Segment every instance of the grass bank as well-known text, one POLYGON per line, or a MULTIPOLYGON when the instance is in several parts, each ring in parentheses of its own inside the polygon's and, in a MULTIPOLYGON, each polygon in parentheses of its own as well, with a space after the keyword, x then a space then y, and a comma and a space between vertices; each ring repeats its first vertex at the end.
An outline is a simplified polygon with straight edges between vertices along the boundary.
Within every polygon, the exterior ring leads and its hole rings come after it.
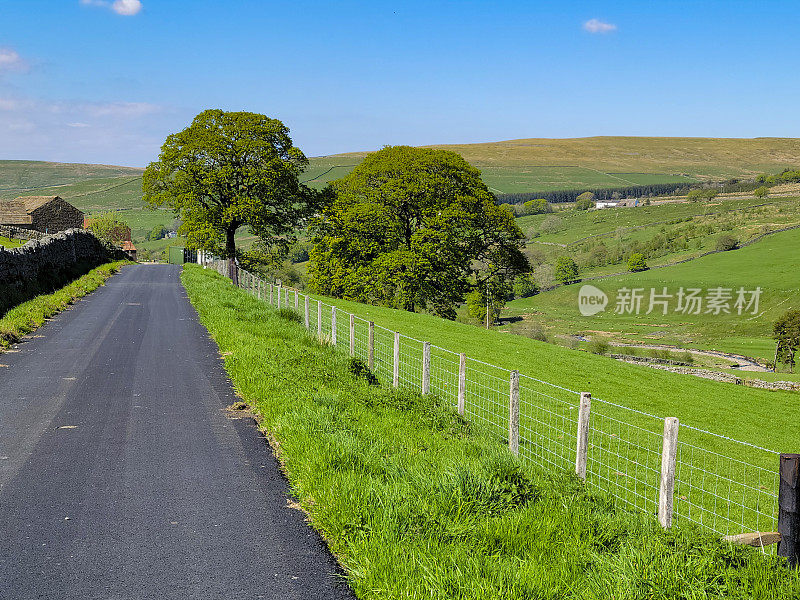
POLYGON ((22 245, 26 242, 23 240, 14 239, 0 236, 0 247, 9 248, 15 248, 22 245))
POLYGON ((289 311, 279 313, 234 287, 216 273, 188 265, 181 278, 202 321, 217 342, 237 391, 261 418, 261 425, 272 435, 297 499, 347 571, 350 584, 360 598, 600 599, 791 598, 800 595, 800 577, 752 549, 736 547, 683 527, 664 533, 649 516, 623 511, 605 496, 589 493, 567 473, 545 473, 518 461, 488 432, 461 419, 436 398, 370 385, 364 375, 356 375, 348 357, 312 339, 289 311))
POLYGON ((99 266, 53 293, 38 296, 11 309, 0 319, 0 348, 7 347, 16 342, 24 335, 33 331, 44 323, 47 319, 60 312, 79 299, 103 285, 106 280, 118 271, 121 266, 128 264, 128 261, 119 261, 99 266))

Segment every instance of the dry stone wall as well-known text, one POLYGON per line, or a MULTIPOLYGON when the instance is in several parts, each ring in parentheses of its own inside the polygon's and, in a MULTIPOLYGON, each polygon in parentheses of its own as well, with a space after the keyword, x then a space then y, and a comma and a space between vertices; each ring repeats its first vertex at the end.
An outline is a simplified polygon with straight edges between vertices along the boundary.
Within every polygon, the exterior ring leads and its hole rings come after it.
POLYGON ((0 248, 0 316, 10 308, 38 294, 51 292, 91 269, 110 260, 125 258, 123 252, 105 245, 91 233, 78 229, 72 229, 52 235, 45 236, 40 240, 32 240, 17 248, 11 249, 0 248))
POLYGON ((47 236, 44 233, 31 229, 24 228, 11 225, 0 225, 0 236, 6 237, 11 239, 30 240, 39 240, 47 236))

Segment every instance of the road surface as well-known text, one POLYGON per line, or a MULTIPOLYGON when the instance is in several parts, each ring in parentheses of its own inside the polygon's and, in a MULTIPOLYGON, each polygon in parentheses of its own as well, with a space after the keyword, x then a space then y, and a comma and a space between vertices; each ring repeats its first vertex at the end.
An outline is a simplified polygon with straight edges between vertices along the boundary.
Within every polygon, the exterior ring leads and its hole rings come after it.
POLYGON ((180 283, 178 267, 163 265, 138 265, 125 268, 104 286, 49 323, 10 353, 0 353, 0 523, 0 599, 138 599, 353 598, 321 538, 304 522, 305 514, 288 506, 288 487, 273 456, 250 419, 232 419, 223 408, 236 400, 220 361, 218 348, 200 323, 180 283))

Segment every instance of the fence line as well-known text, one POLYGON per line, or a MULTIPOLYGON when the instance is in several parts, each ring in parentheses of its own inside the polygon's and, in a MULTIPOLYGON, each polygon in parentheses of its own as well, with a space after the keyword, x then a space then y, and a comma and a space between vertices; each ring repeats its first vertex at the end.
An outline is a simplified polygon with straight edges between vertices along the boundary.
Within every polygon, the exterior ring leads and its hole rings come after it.
MULTIPOLYGON (((379 379, 387 384, 436 394, 468 419, 480 423, 509 444, 522 459, 547 469, 572 470, 589 486, 612 495, 629 508, 659 516, 662 525, 668 527, 676 520, 685 520, 725 537, 752 531, 776 531, 778 527, 778 452, 653 415, 488 363, 391 330, 283 285, 268 283, 242 270, 238 284, 257 298, 272 305, 297 311, 309 332, 368 364, 379 379)), ((223 261, 212 261, 207 265, 229 278, 228 268, 223 261)))

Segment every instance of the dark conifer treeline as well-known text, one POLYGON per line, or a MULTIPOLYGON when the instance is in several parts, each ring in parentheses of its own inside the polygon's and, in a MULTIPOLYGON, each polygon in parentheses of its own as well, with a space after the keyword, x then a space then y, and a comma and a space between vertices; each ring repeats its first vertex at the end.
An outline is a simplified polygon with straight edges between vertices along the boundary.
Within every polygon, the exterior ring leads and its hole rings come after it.
POLYGON ((545 192, 535 192, 500 194, 496 195, 498 203, 520 204, 530 200, 542 198, 551 203, 574 202, 579 195, 588 191, 592 192, 597 200, 610 200, 618 198, 640 198, 654 196, 661 196, 685 190, 684 194, 691 188, 685 183, 664 183, 660 184, 641 185, 607 188, 587 188, 572 190, 561 190, 545 192))

